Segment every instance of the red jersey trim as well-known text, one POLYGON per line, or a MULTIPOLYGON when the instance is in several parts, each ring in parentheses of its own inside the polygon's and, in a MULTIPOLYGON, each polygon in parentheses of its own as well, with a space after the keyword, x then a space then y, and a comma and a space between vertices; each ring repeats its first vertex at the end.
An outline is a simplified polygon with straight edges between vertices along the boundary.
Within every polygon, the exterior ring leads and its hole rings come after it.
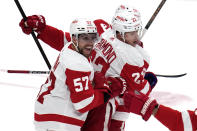
POLYGON ((71 39, 70 33, 66 32, 65 31, 65 36, 68 43, 69 41, 70 43, 71 39))
POLYGON ((58 122, 63 123, 74 125, 82 127, 84 123, 84 121, 70 117, 56 114, 40 114, 34 113, 34 120, 39 122, 50 121, 54 121, 58 122))

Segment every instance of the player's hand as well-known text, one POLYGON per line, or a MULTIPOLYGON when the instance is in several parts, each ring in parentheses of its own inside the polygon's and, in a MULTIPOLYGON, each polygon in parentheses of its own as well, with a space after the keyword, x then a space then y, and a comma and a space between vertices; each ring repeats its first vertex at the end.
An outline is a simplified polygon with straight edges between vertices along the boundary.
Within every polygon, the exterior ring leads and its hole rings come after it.
POLYGON ((106 102, 112 97, 112 93, 111 89, 110 89, 108 84, 107 81, 107 80, 103 74, 104 73, 99 72, 95 72, 94 75, 94 79, 93 80, 94 84, 94 88, 95 90, 99 90, 104 93, 104 101, 106 102))
POLYGON ((142 117, 146 122, 149 119, 153 112, 153 111, 158 105, 157 101, 155 99, 151 99, 151 98, 141 93, 137 92, 135 93, 131 92, 127 93, 129 92, 125 93, 123 97, 125 106, 126 108, 129 112, 137 114, 142 116, 142 117))
POLYGON ((107 78, 107 81, 112 92, 113 97, 123 95, 126 90, 127 90, 127 85, 126 81, 122 78, 118 77, 111 77, 107 78))
POLYGON ((157 79, 156 75, 152 72, 146 72, 145 77, 144 75, 144 79, 146 79, 149 83, 151 87, 151 89, 153 89, 157 83, 158 80, 157 79))
POLYGON ((22 29, 22 30, 24 33, 29 35, 32 31, 36 31, 38 33, 42 31, 46 26, 45 18, 41 15, 31 15, 33 16, 28 16, 26 22, 23 18, 20 22, 19 25, 22 29))

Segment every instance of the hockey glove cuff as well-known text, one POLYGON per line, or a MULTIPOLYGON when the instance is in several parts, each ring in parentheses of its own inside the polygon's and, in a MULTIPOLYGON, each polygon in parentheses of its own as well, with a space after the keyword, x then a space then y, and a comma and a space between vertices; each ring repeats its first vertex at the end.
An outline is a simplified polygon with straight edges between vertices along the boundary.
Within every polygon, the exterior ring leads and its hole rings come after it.
POLYGON ((129 112, 137 114, 142 116, 142 117, 146 122, 149 119, 153 112, 153 111, 158 105, 157 101, 155 99, 151 99, 151 98, 141 93, 137 92, 138 93, 128 92, 130 93, 125 93, 123 97, 125 106, 126 108, 129 112))

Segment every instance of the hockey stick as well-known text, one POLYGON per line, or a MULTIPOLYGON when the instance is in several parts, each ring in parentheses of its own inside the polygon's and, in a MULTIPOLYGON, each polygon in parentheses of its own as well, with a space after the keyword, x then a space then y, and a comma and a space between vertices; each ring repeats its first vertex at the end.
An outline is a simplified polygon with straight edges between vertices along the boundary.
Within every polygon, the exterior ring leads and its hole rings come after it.
POLYGON ((181 77, 186 75, 188 73, 183 73, 185 74, 173 75, 166 75, 154 74, 158 77, 163 77, 172 78, 176 78, 181 77))
MULTIPOLYGON (((8 70, 0 69, 0 72, 9 73, 16 73, 31 74, 48 74, 51 72, 49 71, 37 71, 23 70, 8 70)), ((154 74, 158 77, 165 77, 176 78, 181 77, 186 75, 188 73, 183 73, 185 74, 173 75, 166 75, 154 74)))
POLYGON ((0 72, 9 73, 17 73, 30 74, 48 74, 51 72, 49 71, 37 71, 23 70, 5 70, 1 69, 0 72))
POLYGON ((140 39, 142 39, 145 34, 154 20, 163 6, 165 4, 166 0, 162 0, 157 8, 150 19, 149 20, 142 32, 142 35, 140 39))
MULTIPOLYGON (((155 20, 156 17, 163 6, 165 4, 166 0, 162 0, 157 8, 147 23, 145 27, 142 32, 142 36, 139 38, 142 39, 145 34, 154 20, 155 20)), ((173 75, 164 75, 156 74, 157 77, 161 77, 174 78, 185 76, 187 73, 183 73, 185 74, 173 75)))
MULTIPOLYGON (((51 67, 51 66, 49 61, 43 49, 42 48, 42 47, 39 42, 34 32, 32 30, 31 34, 33 38, 36 43, 36 44, 40 51, 50 71, 51 67)), ((18 0, 14 0, 22 16, 25 21, 27 18, 18 0)))

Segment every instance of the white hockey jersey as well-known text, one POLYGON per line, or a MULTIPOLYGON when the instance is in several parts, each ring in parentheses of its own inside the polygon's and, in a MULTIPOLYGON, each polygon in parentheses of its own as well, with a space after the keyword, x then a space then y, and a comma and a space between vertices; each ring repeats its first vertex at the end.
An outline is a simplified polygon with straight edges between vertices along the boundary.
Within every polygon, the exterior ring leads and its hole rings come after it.
POLYGON ((120 77, 124 78, 132 91, 135 90, 142 92, 144 94, 149 94, 151 89, 149 84, 147 80, 144 79, 144 76, 149 65, 150 60, 149 56, 146 52, 141 46, 137 45, 134 47, 123 42, 115 38, 113 30, 111 29, 109 25, 105 25, 104 21, 102 20, 95 20, 95 24, 97 27, 98 32, 101 36, 101 41, 95 45, 95 49, 94 47, 95 52, 93 52, 92 56, 92 60, 94 64, 94 70, 103 72, 104 73, 106 77, 112 76, 113 77, 120 77))
POLYGON ((62 50, 45 84, 42 86, 38 96, 38 98, 35 104, 35 126, 38 128, 56 130, 64 129, 66 131, 70 131, 72 130, 79 131, 85 120, 87 116, 89 110, 99 105, 104 103, 103 94, 100 92, 93 90, 92 81, 94 76, 94 72, 93 68, 91 64, 86 57, 71 49, 71 43, 68 43, 62 50))
MULTIPOLYGON (((144 76, 148 68, 150 60, 149 56, 146 52, 141 46, 137 45, 134 47, 125 43, 121 41, 116 38, 114 32, 111 28, 109 24, 103 20, 99 19, 94 21, 101 39, 100 42, 95 45, 91 60, 93 61, 94 70, 96 71, 100 71, 104 73, 106 77, 121 77, 125 79, 127 83, 128 87, 128 91, 137 92, 135 91, 140 92, 144 94, 149 95, 151 91, 152 90, 148 81, 144 79, 144 76)), ((129 116, 129 112, 124 108, 124 104, 122 100, 122 98, 118 97, 115 98, 110 100, 112 107, 113 112, 112 113, 112 119, 120 121, 125 121, 127 120, 129 116)))

